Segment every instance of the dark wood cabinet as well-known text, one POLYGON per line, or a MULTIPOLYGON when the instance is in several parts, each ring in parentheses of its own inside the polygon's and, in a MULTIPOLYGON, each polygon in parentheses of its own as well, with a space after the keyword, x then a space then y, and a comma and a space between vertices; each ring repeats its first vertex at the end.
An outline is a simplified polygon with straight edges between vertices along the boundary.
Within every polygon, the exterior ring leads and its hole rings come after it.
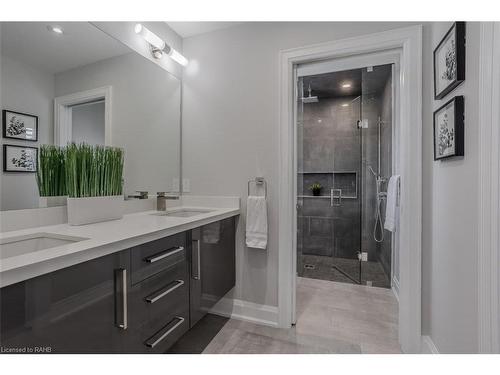
POLYGON ((190 306, 190 328, 198 322, 224 295, 234 287, 235 283, 235 219, 232 217, 227 219, 212 223, 193 230, 191 232, 191 256, 190 263, 191 267, 190 306))
POLYGON ((230 218, 189 231, 146 243, 136 247, 79 264, 8 286, 0 289, 0 345, 2 352, 39 353, 164 353, 223 296, 235 285, 235 219, 230 218))
POLYGON ((4 350, 58 353, 112 353, 121 352, 125 330, 117 326, 122 322, 117 322, 115 291, 123 286, 116 285, 115 277, 116 271, 128 269, 129 257, 127 252, 120 252, 31 279, 0 289, 0 344, 4 350))

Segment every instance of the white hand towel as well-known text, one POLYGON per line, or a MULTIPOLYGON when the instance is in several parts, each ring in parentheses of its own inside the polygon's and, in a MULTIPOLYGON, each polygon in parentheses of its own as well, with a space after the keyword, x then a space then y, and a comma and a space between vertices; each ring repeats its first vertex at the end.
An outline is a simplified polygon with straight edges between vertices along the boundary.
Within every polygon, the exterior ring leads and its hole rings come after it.
POLYGON ((267 217, 267 209, 266 198, 262 196, 248 196, 247 203, 246 226, 246 245, 249 247, 261 249, 266 249, 267 245, 268 230, 267 217))
POLYGON ((398 215, 398 209, 397 204, 399 184, 400 175, 394 175, 389 180, 387 193, 386 214, 384 228, 392 232, 395 232, 398 215))

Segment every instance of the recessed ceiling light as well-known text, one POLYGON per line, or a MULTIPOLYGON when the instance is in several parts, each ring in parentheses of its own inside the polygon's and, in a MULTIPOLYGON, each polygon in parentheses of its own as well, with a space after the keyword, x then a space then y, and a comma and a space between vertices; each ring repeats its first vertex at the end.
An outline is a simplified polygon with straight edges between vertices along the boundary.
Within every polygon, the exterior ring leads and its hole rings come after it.
POLYGON ((347 107, 350 105, 348 103, 344 103, 343 105, 342 103, 342 107, 347 107))
POLYGON ((51 25, 47 26, 47 28, 48 30, 57 34, 63 34, 64 32, 62 28, 58 26, 52 26, 51 25))
POLYGON ((351 83, 343 83, 342 86, 342 88, 350 88, 352 86, 351 83))

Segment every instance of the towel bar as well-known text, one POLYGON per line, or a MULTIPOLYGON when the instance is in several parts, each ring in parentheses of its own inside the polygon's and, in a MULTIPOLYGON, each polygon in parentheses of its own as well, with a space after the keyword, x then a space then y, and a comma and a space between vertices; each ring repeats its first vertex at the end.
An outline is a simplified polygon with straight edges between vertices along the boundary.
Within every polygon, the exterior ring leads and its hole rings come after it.
POLYGON ((249 195, 250 197, 250 192, 251 184, 254 183, 255 183, 256 186, 264 186, 265 197, 267 198, 267 183, 264 178, 265 177, 257 177, 253 180, 249 180, 247 184, 248 197, 249 195))

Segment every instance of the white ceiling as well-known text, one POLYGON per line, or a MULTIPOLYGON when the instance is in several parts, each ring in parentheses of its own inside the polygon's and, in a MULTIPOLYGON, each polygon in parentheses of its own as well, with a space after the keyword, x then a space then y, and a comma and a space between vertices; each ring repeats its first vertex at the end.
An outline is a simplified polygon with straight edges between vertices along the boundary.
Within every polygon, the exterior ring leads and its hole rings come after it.
POLYGON ((167 22, 168 25, 179 35, 183 38, 191 37, 192 36, 206 33, 221 29, 222 29, 241 24, 241 22, 167 22))
POLYGON ((50 32, 47 28, 50 22, 1 22, 2 54, 49 73, 54 74, 105 59, 132 52, 129 48, 87 22, 61 22, 57 23, 65 32, 61 35, 50 32))

